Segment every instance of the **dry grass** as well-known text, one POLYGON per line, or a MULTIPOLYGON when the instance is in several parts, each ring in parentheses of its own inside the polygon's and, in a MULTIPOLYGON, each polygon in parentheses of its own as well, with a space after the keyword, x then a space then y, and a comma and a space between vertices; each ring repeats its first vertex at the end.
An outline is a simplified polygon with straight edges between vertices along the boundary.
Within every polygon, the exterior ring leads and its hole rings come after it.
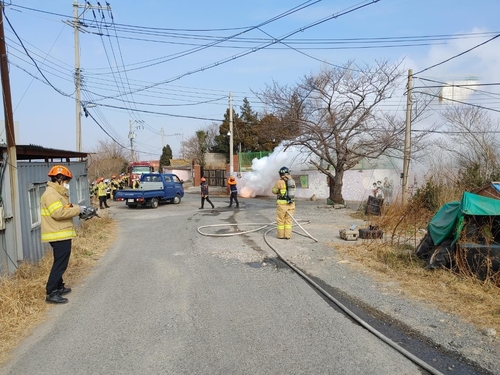
POLYGON ((352 260, 354 265, 361 268, 367 273, 382 281, 397 281, 401 292, 411 298, 429 303, 437 307, 442 311, 458 315, 464 320, 475 325, 478 329, 493 328, 500 333, 500 289, 489 281, 483 282, 474 278, 456 274, 445 269, 437 270, 429 270, 425 268, 425 262, 415 257, 415 247, 419 244, 421 237, 426 233, 422 231, 434 214, 418 208, 418 205, 409 205, 405 207, 396 205, 386 208, 382 216, 369 218, 370 224, 379 226, 384 232, 384 238, 375 240, 361 240, 341 246, 333 245, 338 251, 352 260))
MULTIPOLYGON (((45 303, 45 286, 52 263, 52 252, 48 251, 44 257, 38 264, 24 263, 17 270, 13 276, 0 278, 0 364, 8 358, 8 353, 41 321, 45 318, 47 310, 54 305, 45 303)), ((83 222, 78 231, 77 238, 73 240, 72 253, 67 271, 64 277, 66 284, 71 286, 78 282, 85 275, 90 271, 98 259, 104 254, 115 238, 115 231, 116 222, 105 216, 100 218, 96 218, 83 222)))

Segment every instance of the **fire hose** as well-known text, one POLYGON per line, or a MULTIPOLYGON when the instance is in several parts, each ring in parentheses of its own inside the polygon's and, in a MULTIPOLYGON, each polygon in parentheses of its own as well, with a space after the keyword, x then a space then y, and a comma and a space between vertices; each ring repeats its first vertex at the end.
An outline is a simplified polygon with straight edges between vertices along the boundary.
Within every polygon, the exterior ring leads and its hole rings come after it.
MULTIPOLYGON (((332 296, 324 289, 307 275, 290 262, 278 252, 276 248, 271 245, 267 238, 267 234, 274 229, 275 222, 270 223, 258 223, 236 224, 221 224, 200 226, 197 230, 201 235, 218 237, 238 235, 246 234, 258 231, 272 225, 274 227, 267 230, 264 234, 264 240, 269 247, 275 252, 277 256, 301 277, 305 280, 328 299, 335 304, 347 315, 382 341, 401 354, 433 375, 443 375, 440 371, 434 368, 393 341, 360 318, 339 301, 332 296), (223 234, 208 234, 201 231, 202 228, 213 227, 219 226, 258 226, 257 228, 249 230, 223 234)), ((306 234, 306 236, 317 242, 319 241, 311 236, 289 212, 287 213, 293 220, 306 234)), ((297 234, 303 235, 305 234, 294 231, 297 234)), ((302 221, 302 223, 307 223, 310 221, 302 221)))

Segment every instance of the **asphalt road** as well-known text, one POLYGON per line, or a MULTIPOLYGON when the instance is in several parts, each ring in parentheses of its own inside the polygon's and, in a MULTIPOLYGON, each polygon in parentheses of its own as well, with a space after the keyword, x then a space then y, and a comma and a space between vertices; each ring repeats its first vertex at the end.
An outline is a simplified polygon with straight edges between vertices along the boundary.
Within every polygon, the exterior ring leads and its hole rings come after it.
MULTIPOLYGON (((119 221, 119 238, 88 277, 80 284, 73 286, 69 304, 53 307, 46 322, 41 325, 15 350, 12 360, 0 369, 1 374, 300 374, 422 374, 422 370, 335 309, 298 276, 274 260, 273 252, 264 244, 262 232, 232 237, 212 237, 198 234, 199 226, 229 223, 269 223, 274 219, 274 202, 266 199, 242 200, 240 211, 226 208, 227 198, 212 197, 217 209, 198 210, 200 196, 188 193, 179 205, 162 205, 157 209, 129 209, 115 201, 109 213, 119 221)), ((314 241, 296 235, 289 241, 278 241, 273 230, 269 235, 277 247, 293 249, 291 257, 307 250, 314 251, 314 241)), ((232 231, 232 227, 209 227, 206 232, 223 234, 232 231)), ((250 229, 252 225, 246 225, 241 229, 250 229)))

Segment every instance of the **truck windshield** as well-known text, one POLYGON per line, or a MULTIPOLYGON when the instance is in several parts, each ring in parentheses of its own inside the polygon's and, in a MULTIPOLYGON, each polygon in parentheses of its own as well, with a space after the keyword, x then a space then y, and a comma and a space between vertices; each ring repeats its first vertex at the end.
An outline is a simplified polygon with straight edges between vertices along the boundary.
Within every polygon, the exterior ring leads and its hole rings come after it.
POLYGON ((131 173, 136 174, 150 173, 150 167, 148 166, 135 166, 133 167, 132 168, 131 173))

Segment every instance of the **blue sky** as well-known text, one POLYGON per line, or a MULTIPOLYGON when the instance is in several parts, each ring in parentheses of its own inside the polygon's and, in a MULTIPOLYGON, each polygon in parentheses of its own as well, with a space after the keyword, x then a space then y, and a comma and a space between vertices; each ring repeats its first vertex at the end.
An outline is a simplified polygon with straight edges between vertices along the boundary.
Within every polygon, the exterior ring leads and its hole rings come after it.
MULTIPOLYGON (((342 65, 351 59, 360 64, 373 64, 376 60, 403 61, 403 67, 417 72, 477 45, 499 34, 500 0, 443 0, 317 1, 220 1, 121 0, 110 2, 113 18, 107 12, 94 16, 90 10, 80 17, 86 32, 80 34, 80 63, 83 76, 82 101, 97 105, 88 109, 99 125, 89 117, 82 117, 82 151, 94 151, 99 140, 109 140, 129 148, 129 123, 133 124, 135 134, 134 147, 141 152, 141 159, 157 159, 161 153, 163 128, 164 144, 171 145, 175 156, 180 156, 180 142, 216 120, 222 120, 228 104, 229 91, 233 93, 233 104, 237 112, 245 96, 256 111, 265 109, 252 93, 275 81, 281 84, 295 84, 303 75, 317 72, 325 62, 342 65), (286 37, 285 42, 301 52, 271 40, 286 37), (362 4, 366 6, 342 16, 343 11, 362 4), (276 20, 272 19, 295 8, 303 8, 276 20), (321 22, 336 13, 341 16, 321 22), (407 38, 397 44, 394 37, 407 38), (377 40, 367 38, 390 38, 377 40)), ((17 143, 71 150, 76 150, 76 128, 73 74, 75 61, 73 27, 63 22, 73 20, 73 0, 14 0, 4 9, 9 22, 4 22, 8 53, 14 118, 19 128, 17 143), (32 57, 45 77, 36 69, 32 57), (21 46, 19 36, 28 52, 21 46)), ((500 83, 500 37, 485 45, 437 67, 424 72, 418 77, 442 81, 461 80, 471 76, 483 83, 500 83)), ((475 103, 500 111, 500 100, 491 95, 468 98, 475 103)), ((405 97, 401 94, 384 108, 404 115, 405 97)), ((484 86, 482 90, 499 94, 500 86, 484 86)), ((432 107, 437 114, 444 106, 437 102, 432 107)), ((416 86, 430 83, 415 79, 416 86)))

